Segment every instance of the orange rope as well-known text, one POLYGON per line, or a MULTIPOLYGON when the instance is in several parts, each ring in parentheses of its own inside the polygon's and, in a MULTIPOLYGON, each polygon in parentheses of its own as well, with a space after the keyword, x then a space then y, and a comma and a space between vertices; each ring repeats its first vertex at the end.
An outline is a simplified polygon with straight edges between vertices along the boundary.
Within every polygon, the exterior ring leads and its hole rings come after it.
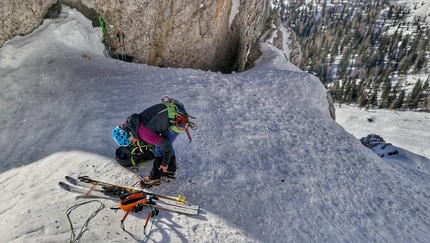
POLYGON ((189 140, 191 144, 192 139, 189 133, 188 128, 191 128, 192 130, 196 130, 197 128, 196 124, 190 121, 189 120, 186 116, 181 114, 181 115, 178 116, 176 120, 176 128, 181 130, 184 129, 189 139, 189 140), (182 125, 182 128, 179 127, 179 125, 182 125))
MULTIPOLYGON (((177 129, 180 130, 185 130, 191 144, 192 139, 189 133, 188 128, 191 128, 192 130, 196 130, 197 128, 196 124, 190 121, 188 116, 180 113, 176 113, 176 117, 175 124, 177 129), (179 127, 180 124, 183 127, 179 127)), ((178 108, 175 103, 176 100, 172 99, 167 96, 166 96, 161 99, 161 100, 163 103, 167 102, 171 102, 171 106, 174 106, 177 112, 178 110, 178 108)), ((194 119, 196 118, 192 117, 190 118, 194 118, 194 119)))

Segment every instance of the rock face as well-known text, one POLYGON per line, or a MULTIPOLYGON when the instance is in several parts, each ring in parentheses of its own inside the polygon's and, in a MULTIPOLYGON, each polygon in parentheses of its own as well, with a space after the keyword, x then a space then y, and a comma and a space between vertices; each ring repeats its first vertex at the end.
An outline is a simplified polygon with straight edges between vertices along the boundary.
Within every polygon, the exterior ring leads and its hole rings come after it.
POLYGON ((120 54, 124 53, 133 57, 135 62, 144 63, 156 66, 204 69, 211 70, 224 70, 227 56, 227 51, 225 47, 228 43, 228 23, 231 4, 230 0, 212 1, 177 1, 173 0, 147 1, 123 0, 124 1, 65 0, 64 3, 74 6, 80 2, 89 8, 95 9, 106 23, 107 37, 108 43, 120 54), (216 59, 220 60, 217 62, 211 62, 216 59))
MULTIPOLYGON (((0 34, 0 47, 7 40, 17 35, 24 35, 29 33, 41 24, 42 18, 46 15, 55 17, 56 10, 64 4, 75 8, 97 24, 99 16, 103 19, 107 33, 105 37, 107 44, 111 47, 110 52, 116 55, 132 57, 133 61, 161 67, 167 67, 190 68, 223 72, 244 71, 259 55, 258 40, 264 32, 274 24, 279 27, 280 21, 279 12, 271 9, 269 1, 251 0, 204 0, 200 1, 190 0, 161 0, 157 1, 147 0, 136 1, 130 0, 44 0, 30 1, 2 0, 0 7, 2 14, 0 18, 2 27, 0 34)), ((273 44, 282 50, 282 33, 280 32, 278 43, 273 44)))
POLYGON ((51 6, 57 2, 57 0, 42 0, 28 1, 6 0, 0 0, 0 48, 4 43, 5 41, 14 37, 18 35, 25 35, 30 33, 41 24, 43 16, 47 13, 47 11, 51 6))
POLYGON ((236 16, 232 24, 229 37, 230 41, 230 54, 236 57, 233 63, 230 63, 231 69, 240 72, 246 70, 260 55, 259 45, 258 41, 264 32, 270 28, 274 16, 275 14, 280 21, 279 15, 271 10, 269 6, 269 1, 261 1, 257 0, 245 1, 242 0, 239 8, 239 12, 236 16))
POLYGON ((398 149, 390 143, 386 143, 383 138, 378 135, 374 134, 370 134, 366 137, 364 137, 360 139, 361 143, 365 146, 370 149, 374 152, 379 156, 383 158, 384 157, 392 156, 394 155, 398 155, 399 153, 398 149))
POLYGON ((327 94, 327 98, 329 106, 329 112, 331 117, 335 122, 336 118, 335 113, 334 100, 330 93, 328 91, 327 94))

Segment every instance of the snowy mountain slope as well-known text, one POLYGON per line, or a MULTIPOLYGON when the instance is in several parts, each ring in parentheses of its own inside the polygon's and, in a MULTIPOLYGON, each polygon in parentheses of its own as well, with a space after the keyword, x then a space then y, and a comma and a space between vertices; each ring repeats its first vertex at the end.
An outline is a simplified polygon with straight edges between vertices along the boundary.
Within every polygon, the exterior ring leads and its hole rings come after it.
MULTIPOLYGON (((42 27, 30 35, 8 41, 0 50, 1 99, 0 184, 2 189, 0 233, 2 242, 66 242, 71 230, 65 216, 65 210, 84 199, 75 200, 75 196, 60 189, 56 184, 66 173, 74 176, 83 175, 118 184, 130 185, 136 182, 131 172, 115 163, 113 156, 116 146, 110 135, 112 129, 129 115, 160 101, 161 97, 168 95, 183 102, 190 114, 197 117, 197 131, 191 131, 192 143, 183 134, 175 143, 179 163, 178 180, 154 189, 157 193, 172 195, 185 195, 188 201, 202 206, 202 213, 194 218, 162 211, 156 219, 149 242, 393 242, 398 241, 425 242, 430 228, 428 210, 430 202, 428 196, 430 176, 395 163, 388 163, 360 144, 358 140, 329 117, 325 89, 316 78, 291 67, 280 68, 280 55, 268 55, 254 68, 242 73, 229 75, 185 69, 160 68, 121 62, 104 57, 100 50, 101 43, 92 41, 101 37, 101 30, 90 28, 91 23, 75 11, 65 9, 60 19, 46 20, 42 27)), ((109 210, 116 203, 104 199, 105 208, 92 220, 82 238, 82 242, 117 242, 134 241, 119 227, 123 213, 109 210)), ((76 209, 71 218, 75 228, 79 228, 96 208, 95 204, 76 209)), ((132 232, 141 236, 146 211, 127 217, 127 224, 132 232)), ((151 164, 139 167, 142 176, 149 172, 151 164)))
POLYGON ((408 16, 408 21, 413 21, 414 17, 417 16, 424 17, 422 18, 427 19, 430 13, 430 1, 428 0, 415 1, 399 0, 395 0, 394 3, 401 5, 408 6, 411 11, 410 16, 408 16))
POLYGON ((430 125, 430 114, 423 112, 401 112, 389 110, 377 109, 361 109, 353 105, 349 106, 343 105, 340 107, 336 105, 336 121, 358 139, 365 137, 370 134, 374 133, 381 136, 386 142, 391 144, 401 151, 400 155, 390 157, 396 159, 400 156, 402 161, 407 164, 410 164, 412 168, 418 169, 425 173, 430 174, 430 163, 426 161, 430 158, 430 148, 428 138, 428 129, 430 125), (373 122, 368 122, 369 118, 373 122))

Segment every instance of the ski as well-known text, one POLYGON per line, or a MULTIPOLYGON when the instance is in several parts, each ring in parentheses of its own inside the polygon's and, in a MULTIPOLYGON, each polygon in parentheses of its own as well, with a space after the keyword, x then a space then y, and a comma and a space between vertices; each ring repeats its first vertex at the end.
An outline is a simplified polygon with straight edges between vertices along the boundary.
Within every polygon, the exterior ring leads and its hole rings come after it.
MULTIPOLYGON (((96 186, 88 188, 84 188, 66 183, 62 182, 59 182, 59 186, 65 190, 70 192, 79 194, 83 197, 101 198, 105 199, 109 199, 119 201, 120 197, 116 195, 112 194, 106 194, 102 191, 96 186)), ((168 202, 155 199, 154 202, 158 208, 166 210, 185 214, 190 215, 198 215, 199 212, 199 208, 189 207, 183 203, 182 206, 173 205, 168 202)), ((144 206, 150 206, 149 205, 144 206)))
POLYGON ((90 188, 87 189, 73 185, 68 184, 60 181, 58 184, 61 188, 69 192, 80 194, 83 196, 94 197, 108 199, 117 200, 115 201, 119 200, 119 197, 116 195, 108 195, 103 193, 103 192, 95 190, 93 190, 90 188))
MULTIPOLYGON (((132 193, 141 192, 145 193, 148 197, 152 198, 157 201, 162 203, 179 207, 182 207, 195 210, 199 210, 200 206, 181 202, 171 199, 160 198, 156 196, 151 196, 155 194, 144 191, 134 190, 125 191, 122 187, 111 185, 113 186, 105 186, 83 183, 85 182, 75 181, 77 183, 71 183, 79 188, 78 191, 75 186, 69 190, 77 190, 77 192, 83 194, 90 196, 92 195, 103 196, 106 198, 118 198, 122 195, 132 193)), ((69 182, 73 182, 74 178, 68 177, 67 180, 69 182)))
POLYGON ((94 180, 87 176, 81 176, 76 179, 70 176, 66 175, 65 178, 70 184, 84 187, 88 187, 88 185, 94 185, 99 186, 104 189, 109 191, 109 193, 115 193, 119 196, 126 193, 144 192, 150 196, 158 200, 165 201, 170 204, 184 207, 186 206, 197 210, 200 208, 198 205, 194 205, 186 202, 184 197, 180 196, 176 197, 167 196, 153 193, 145 189, 138 189, 127 187, 117 185, 96 180, 94 180))
MULTIPOLYGON (((132 188, 120 186, 109 183, 98 181, 85 176, 83 177, 78 177, 78 179, 66 175, 65 177, 66 181, 73 185, 78 187, 82 187, 86 192, 82 193, 82 190, 79 190, 79 193, 87 195, 91 195, 98 194, 98 196, 104 195, 106 199, 107 198, 118 198, 122 195, 127 194, 139 192, 144 192, 148 196, 154 199, 159 202, 166 204, 190 209, 199 211, 200 206, 192 204, 185 202, 184 198, 180 196, 176 198, 152 193, 146 190, 140 190, 132 188)), ((72 189, 75 190, 75 188, 72 189)))

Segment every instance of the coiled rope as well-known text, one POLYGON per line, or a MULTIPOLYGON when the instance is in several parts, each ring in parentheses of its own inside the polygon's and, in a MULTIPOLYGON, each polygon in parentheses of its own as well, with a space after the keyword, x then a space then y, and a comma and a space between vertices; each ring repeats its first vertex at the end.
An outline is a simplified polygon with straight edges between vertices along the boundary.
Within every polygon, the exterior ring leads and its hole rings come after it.
POLYGON ((87 227, 92 218, 94 218, 97 214, 97 213, 101 211, 105 206, 101 201, 97 200, 93 200, 89 201, 86 201, 75 205, 67 209, 66 214, 70 227, 71 230, 70 243, 74 243, 78 241, 82 236, 83 234, 87 229, 87 227), (73 225, 70 219, 70 213, 75 209, 83 205, 88 204, 93 202, 97 202, 101 204, 100 205, 98 209, 91 214, 87 220, 86 220, 77 236, 75 235, 73 225))

